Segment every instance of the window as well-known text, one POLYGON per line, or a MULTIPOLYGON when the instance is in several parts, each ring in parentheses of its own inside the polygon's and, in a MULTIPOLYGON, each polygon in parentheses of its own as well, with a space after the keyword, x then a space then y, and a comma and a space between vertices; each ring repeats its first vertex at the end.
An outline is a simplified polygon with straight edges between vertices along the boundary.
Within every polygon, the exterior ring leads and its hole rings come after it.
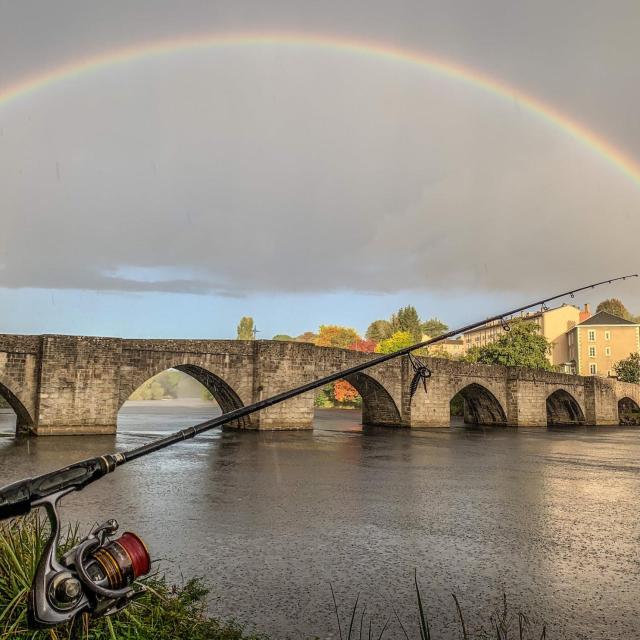
POLYGON ((592 375, 596 375, 597 371, 597 367, 596 363, 591 363, 589 366, 590 374, 592 375))
POLYGON ((588 340, 592 342, 596 340, 596 331, 594 330, 589 330, 588 333, 588 340))
POLYGON ((611 347, 607 346, 606 348, 605 346, 605 356, 611 356, 611 347))
POLYGON ((589 349, 589 357, 596 357, 596 347, 594 346, 590 346, 589 349))
POLYGON ((611 336, 610 331, 606 331, 605 330, 604 335, 605 340, 609 341, 611 338, 611 336))

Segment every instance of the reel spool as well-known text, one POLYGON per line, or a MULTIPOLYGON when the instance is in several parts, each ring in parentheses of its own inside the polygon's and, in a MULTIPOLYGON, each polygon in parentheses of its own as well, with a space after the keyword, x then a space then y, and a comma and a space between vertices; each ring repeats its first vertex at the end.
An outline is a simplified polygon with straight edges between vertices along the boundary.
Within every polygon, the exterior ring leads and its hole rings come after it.
POLYGON ((70 621, 82 612, 95 617, 112 614, 120 610, 145 591, 144 587, 135 583, 136 579, 149 573, 151 564, 150 556, 144 543, 135 533, 125 532, 116 539, 111 539, 118 529, 118 523, 114 520, 109 520, 93 529, 77 546, 65 553, 58 562, 57 555, 60 531, 60 522, 57 506, 58 502, 69 490, 47 497, 33 506, 45 506, 51 526, 51 534, 38 565, 29 595, 28 614, 30 627, 49 627, 70 621))

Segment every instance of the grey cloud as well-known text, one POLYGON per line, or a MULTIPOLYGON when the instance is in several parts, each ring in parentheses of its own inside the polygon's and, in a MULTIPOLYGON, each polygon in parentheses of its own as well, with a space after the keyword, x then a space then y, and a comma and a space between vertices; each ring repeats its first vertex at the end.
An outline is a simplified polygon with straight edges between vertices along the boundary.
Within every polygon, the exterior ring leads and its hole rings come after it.
MULTIPOLYGON (((537 291, 553 280, 558 286, 634 270, 640 189, 611 165, 518 105, 421 71, 380 61, 329 52, 248 48, 163 58, 149 64, 126 65, 48 89, 0 109, 0 184, 3 230, 0 240, 0 286, 240 294, 259 291, 285 292, 433 290, 537 291), (147 270, 149 279, 126 274, 147 270)), ((538 78, 535 68, 523 82, 538 78)))

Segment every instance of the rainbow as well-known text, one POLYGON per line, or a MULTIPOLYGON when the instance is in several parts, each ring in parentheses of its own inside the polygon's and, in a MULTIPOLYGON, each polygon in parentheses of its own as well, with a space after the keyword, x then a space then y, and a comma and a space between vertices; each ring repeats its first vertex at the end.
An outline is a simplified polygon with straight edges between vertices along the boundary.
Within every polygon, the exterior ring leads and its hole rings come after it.
POLYGON ((12 85, 0 89, 0 107, 19 99, 33 94, 49 86, 106 68, 174 53, 221 48, 269 45, 327 49, 348 54, 379 58, 424 69, 441 76, 462 82, 503 99, 515 100, 524 108, 570 136, 602 157, 634 181, 640 186, 640 165, 627 154, 574 119, 562 113, 546 103, 496 79, 468 67, 430 55, 379 43, 309 34, 269 33, 243 33, 239 34, 191 36, 142 44, 110 51, 66 64, 29 77, 12 85))

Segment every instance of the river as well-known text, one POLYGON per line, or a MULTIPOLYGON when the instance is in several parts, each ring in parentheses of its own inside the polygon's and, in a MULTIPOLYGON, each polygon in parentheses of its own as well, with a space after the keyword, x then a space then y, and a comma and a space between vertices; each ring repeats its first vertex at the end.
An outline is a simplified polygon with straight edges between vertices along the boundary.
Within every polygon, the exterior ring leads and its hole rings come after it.
MULTIPOLYGON (((279 638, 338 637, 329 584, 333 584, 344 618, 359 592, 378 628, 394 606, 415 632, 413 572, 416 567, 436 639, 459 638, 451 593, 456 592, 471 627, 488 616, 505 591, 514 608, 523 607, 533 619, 547 621, 549 638, 631 639, 640 637, 639 561, 640 435, 639 428, 507 429, 471 429, 463 426, 420 430, 361 429, 357 411, 319 410, 313 432, 213 432, 128 465, 64 502, 64 517, 90 522, 116 516, 123 527, 140 533, 171 578, 203 574, 211 588, 210 611, 218 616, 233 616, 279 638)), ((128 402, 120 413, 118 436, 24 439, 0 438, 0 482, 4 483, 100 453, 132 447, 157 435, 211 416, 211 405, 197 402, 128 402)), ((394 619, 384 638, 404 637, 394 619)))

